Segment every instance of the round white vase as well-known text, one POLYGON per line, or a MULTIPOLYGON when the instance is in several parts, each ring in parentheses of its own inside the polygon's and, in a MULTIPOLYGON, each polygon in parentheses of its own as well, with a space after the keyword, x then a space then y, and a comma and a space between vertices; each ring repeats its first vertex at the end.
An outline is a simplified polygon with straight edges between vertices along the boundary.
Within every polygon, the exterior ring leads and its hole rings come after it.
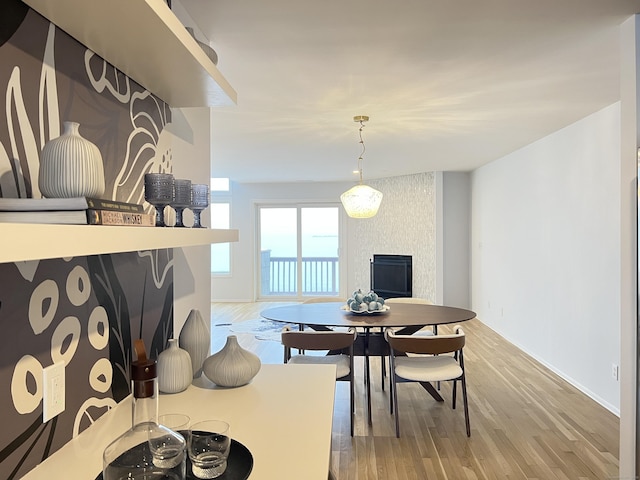
POLYGON ((64 122, 62 135, 44 144, 41 154, 39 170, 38 186, 43 196, 50 198, 87 197, 101 197, 105 189, 104 168, 101 154, 97 146, 79 134, 79 124, 75 122, 64 122))
POLYGON ((179 347, 177 339, 169 339, 169 347, 158 355, 157 366, 158 387, 161 392, 168 393, 177 393, 185 390, 191 384, 193 377, 192 363, 189 353, 179 347))
POLYGON ((193 373, 193 378, 199 377, 202 372, 202 367, 204 360, 210 355, 210 331, 208 326, 204 321, 198 309, 192 309, 189 314, 185 323, 183 326, 179 336, 179 343, 180 347, 188 352, 191 358, 193 373))
POLYGON ((217 385, 224 387, 238 387, 249 383, 259 371, 261 367, 261 362, 258 356, 240 346, 235 335, 229 335, 227 339, 225 346, 218 352, 212 355, 205 360, 203 366, 203 372, 207 378, 217 385))

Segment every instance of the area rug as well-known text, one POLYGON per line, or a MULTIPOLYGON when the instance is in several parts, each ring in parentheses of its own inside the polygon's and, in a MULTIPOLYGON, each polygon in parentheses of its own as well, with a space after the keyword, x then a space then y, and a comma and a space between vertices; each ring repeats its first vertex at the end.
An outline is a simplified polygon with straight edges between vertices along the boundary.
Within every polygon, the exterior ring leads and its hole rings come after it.
POLYGON ((296 325, 273 321, 265 319, 253 319, 227 325, 233 333, 244 333, 253 334, 257 340, 273 341, 280 342, 281 340, 281 332, 285 325, 289 325, 292 329, 297 330, 298 326, 296 325))

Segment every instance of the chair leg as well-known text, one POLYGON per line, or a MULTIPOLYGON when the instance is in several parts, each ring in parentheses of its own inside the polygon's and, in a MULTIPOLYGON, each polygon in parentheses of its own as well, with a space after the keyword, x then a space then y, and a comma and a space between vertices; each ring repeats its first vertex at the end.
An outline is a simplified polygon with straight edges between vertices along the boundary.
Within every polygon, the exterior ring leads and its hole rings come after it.
POLYGON ((393 412, 395 415, 395 421, 396 437, 398 438, 400 437, 399 424, 398 397, 397 394, 397 384, 395 376, 395 372, 392 371, 390 366, 390 373, 391 385, 393 404, 393 412))
POLYGON ((455 379, 453 382, 452 402, 452 408, 455 409, 456 407, 457 386, 457 382, 455 379))
POLYGON ((354 431, 355 409, 355 394, 354 375, 352 370, 350 381, 350 428, 351 436, 354 437, 354 431))
POLYGON ((372 418, 371 395, 371 386, 370 369, 370 365, 369 356, 365 354, 364 358, 365 362, 365 380, 367 401, 368 415, 368 424, 372 426, 372 418))
MULTIPOLYGON (((299 331, 304 331, 304 324, 300 323, 299 322, 298 327, 299 331)), ((303 349, 298 349, 298 353, 302 355, 305 353, 303 349)))
POLYGON ((470 437, 470 425, 468 407, 468 403, 466 385, 466 381, 464 373, 461 381, 462 385, 463 404, 464 408, 465 419, 466 431, 468 437, 470 437))
MULTIPOLYGON (((386 372, 385 357, 384 355, 380 355, 381 367, 381 387, 382 391, 385 391, 385 380, 386 372)), ((382 327, 380 332, 382 336, 384 333, 384 329, 383 330, 382 327)))
POLYGON ((389 376, 390 380, 390 384, 389 401, 389 408, 390 414, 392 414, 393 416, 394 410, 394 397, 395 399, 394 391, 392 387, 393 382, 393 378, 394 373, 391 369, 391 366, 390 369, 389 376))

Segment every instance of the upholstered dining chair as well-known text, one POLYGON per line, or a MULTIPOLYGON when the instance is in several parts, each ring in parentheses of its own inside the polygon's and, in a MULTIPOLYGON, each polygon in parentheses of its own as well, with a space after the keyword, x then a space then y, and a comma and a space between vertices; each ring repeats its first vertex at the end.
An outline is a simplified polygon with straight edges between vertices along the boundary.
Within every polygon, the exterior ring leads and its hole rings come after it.
MULTIPOLYGON (((391 306, 398 303, 411 304, 431 305, 434 303, 429 300, 424 298, 414 297, 393 297, 385 300, 385 304, 389 304, 391 306)), ((432 327, 426 327, 422 329, 414 334, 425 334, 429 335, 433 334, 437 334, 437 325, 432 327)))
MULTIPOLYGON (((328 297, 324 296, 326 297, 310 297, 305 299, 302 303, 305 304, 320 303, 341 302, 345 302, 347 301, 341 298, 332 297, 328 297)), ((299 328, 301 331, 304 330, 305 325, 303 324, 299 324, 299 328)))
POLYGON ((465 335, 463 329, 459 326, 455 326, 453 334, 421 336, 409 335, 398 335, 391 329, 385 330, 385 337, 390 347, 390 375, 391 379, 390 410, 395 416, 396 436, 400 437, 399 426, 399 414, 397 388, 398 382, 431 382, 452 381, 452 408, 456 409, 457 382, 461 381, 466 430, 467 436, 470 437, 470 427, 463 350, 465 343, 465 335), (407 356, 411 353, 420 354, 419 356, 407 356))
MULTIPOLYGON (((394 304, 404 303, 405 304, 413 304, 432 305, 433 303, 425 298, 415 297, 393 297, 385 300, 385 304, 388 304, 390 307, 394 304)), ((437 334, 437 325, 430 327, 424 327, 413 334, 416 335, 430 335, 437 334)), ((384 379, 386 375, 386 366, 385 357, 381 355, 381 382, 383 392, 385 383, 384 379)))
POLYGON ((301 331, 291 330, 289 326, 284 326, 281 337, 284 348, 284 362, 288 364, 327 364, 336 366, 336 381, 349 381, 350 401, 350 421, 351 437, 354 433, 355 397, 354 370, 354 356, 353 345, 357 337, 357 333, 354 328, 347 331, 315 331, 311 330, 301 331), (340 350, 347 352, 333 355, 305 354, 292 355, 292 349, 307 352, 307 351, 340 350))

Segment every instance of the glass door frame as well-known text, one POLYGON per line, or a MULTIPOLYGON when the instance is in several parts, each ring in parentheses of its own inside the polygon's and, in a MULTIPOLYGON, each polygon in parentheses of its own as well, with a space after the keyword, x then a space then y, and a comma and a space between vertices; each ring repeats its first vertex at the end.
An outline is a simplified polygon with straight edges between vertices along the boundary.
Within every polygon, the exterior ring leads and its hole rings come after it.
POLYGON ((298 201, 284 202, 277 202, 266 201, 254 203, 255 226, 254 230, 255 234, 255 254, 254 285, 257 301, 303 301, 316 296, 304 296, 302 290, 302 283, 303 279, 300 273, 302 268, 302 249, 301 224, 302 208, 336 208, 338 212, 338 278, 339 292, 337 297, 327 296, 327 299, 334 299, 339 302, 345 297, 347 273, 346 247, 347 243, 346 232, 346 216, 340 202, 302 202, 298 201), (297 294, 277 296, 273 295, 263 296, 261 289, 261 277, 262 273, 261 262, 261 217, 260 212, 262 208, 296 208, 297 230, 296 253, 298 269, 297 282, 297 294))

